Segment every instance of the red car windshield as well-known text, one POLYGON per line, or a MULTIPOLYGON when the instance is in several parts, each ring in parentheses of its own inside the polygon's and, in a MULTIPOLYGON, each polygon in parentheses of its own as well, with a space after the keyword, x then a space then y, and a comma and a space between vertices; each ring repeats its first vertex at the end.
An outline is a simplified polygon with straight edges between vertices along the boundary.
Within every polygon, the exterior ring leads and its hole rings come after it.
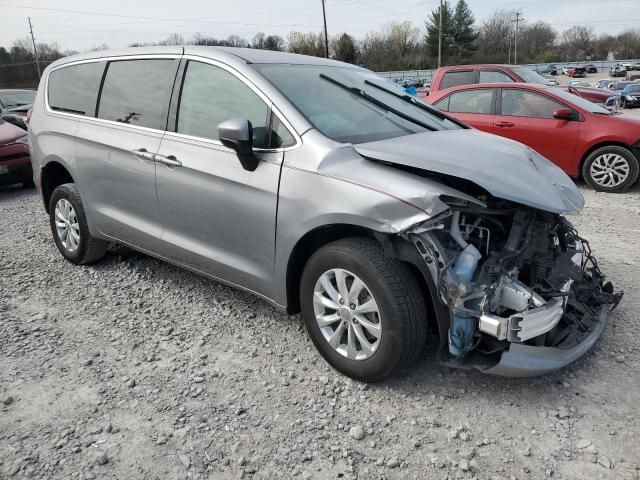
POLYGON ((555 95, 568 103, 576 106, 591 113, 611 115, 611 112, 604 108, 588 100, 557 87, 549 87, 549 91, 555 95))
POLYGON ((525 83, 531 83, 545 85, 551 85, 551 82, 538 73, 533 71, 526 67, 511 67, 514 73, 515 73, 524 80, 525 83))

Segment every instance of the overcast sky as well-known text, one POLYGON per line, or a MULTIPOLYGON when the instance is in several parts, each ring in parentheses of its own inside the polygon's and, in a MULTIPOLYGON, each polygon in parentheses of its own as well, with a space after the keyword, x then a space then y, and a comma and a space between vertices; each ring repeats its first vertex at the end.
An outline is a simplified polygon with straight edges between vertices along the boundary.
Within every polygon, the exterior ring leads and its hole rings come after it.
MULTIPOLYGON (((196 33, 223 39, 234 33, 249 40, 258 32, 285 36, 290 30, 319 31, 322 27, 322 0, 282 0, 276 1, 240 0, 111 0, 98 2, 91 0, 0 0, 0 46, 9 47, 15 39, 25 37, 28 33, 27 17, 31 17, 37 42, 57 43, 61 48, 83 51, 104 43, 113 48, 124 47, 133 42, 148 42, 162 40, 172 33, 181 33, 187 39, 196 33)), ((593 25, 598 32, 617 33, 628 28, 640 28, 640 0, 467 0, 479 24, 497 9, 519 9, 528 23, 543 20, 560 30, 579 24, 593 25)), ((345 31, 361 38, 369 31, 377 29, 386 22, 410 20, 423 31, 427 14, 439 4, 439 0, 326 0, 329 35, 345 31)))

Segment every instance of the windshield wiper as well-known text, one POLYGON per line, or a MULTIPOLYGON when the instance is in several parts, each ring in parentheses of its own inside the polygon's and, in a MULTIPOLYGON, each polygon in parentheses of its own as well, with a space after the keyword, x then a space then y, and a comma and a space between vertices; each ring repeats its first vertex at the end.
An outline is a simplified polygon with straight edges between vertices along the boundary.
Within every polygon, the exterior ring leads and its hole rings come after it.
MULTIPOLYGON (((391 95, 415 106, 422 110, 434 115, 443 120, 456 121, 448 117, 437 109, 428 106, 422 103, 417 100, 413 96, 406 94, 400 94, 390 89, 388 89, 369 80, 365 80, 364 83, 387 93, 391 95)), ((466 125, 463 126, 466 128, 466 125)), ((462 126, 464 125, 460 124, 462 126)))
POLYGON ((431 131, 437 130, 434 126, 427 124, 408 115, 388 105, 374 97, 368 94, 363 90, 357 87, 351 87, 324 74, 319 74, 320 78, 328 81, 341 88, 359 96, 364 99, 373 104, 409 122, 431 131))

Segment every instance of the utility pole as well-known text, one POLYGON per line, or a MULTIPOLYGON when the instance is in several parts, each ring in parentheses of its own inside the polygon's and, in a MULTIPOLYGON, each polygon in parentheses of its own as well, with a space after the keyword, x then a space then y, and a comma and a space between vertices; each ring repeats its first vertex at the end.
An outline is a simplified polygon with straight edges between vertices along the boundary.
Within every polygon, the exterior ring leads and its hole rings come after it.
POLYGON ((41 71, 38 59, 37 50, 32 26, 30 17, 28 17, 28 20, 33 47, 34 53, 34 57, 38 75, 38 78, 42 77, 41 76, 41 71))
POLYGON ((325 48, 325 57, 329 59, 329 50, 328 41, 327 24, 326 19, 325 4, 325 0, 321 0, 322 4, 323 17, 324 23, 325 48))
POLYGON ((440 0, 439 18, 438 37, 438 68, 442 67, 441 66, 442 54, 442 27, 443 5, 443 0, 440 0))
POLYGON ((515 28, 514 49, 514 64, 518 65, 517 64, 517 45, 518 37, 519 23, 525 20, 520 16, 523 15, 519 12, 516 12, 516 19, 514 20, 515 24, 515 28))

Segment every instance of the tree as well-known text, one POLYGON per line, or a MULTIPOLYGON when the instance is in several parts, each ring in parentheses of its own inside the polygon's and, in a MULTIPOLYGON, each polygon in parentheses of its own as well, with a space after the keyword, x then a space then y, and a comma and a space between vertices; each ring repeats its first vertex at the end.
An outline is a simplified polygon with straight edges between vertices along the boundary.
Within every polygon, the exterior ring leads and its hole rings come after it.
POLYGON ((357 48, 354 39, 346 33, 344 33, 332 41, 332 49, 334 52, 333 58, 342 61, 354 64, 356 63, 357 53, 357 48))
POLYGON ((478 51, 476 60, 481 62, 490 63, 503 63, 509 60, 513 37, 513 20, 515 11, 497 10, 493 15, 484 21, 480 29, 478 40, 478 51))
POLYGON ((184 45, 185 43, 184 35, 175 33, 168 36, 166 40, 162 42, 159 43, 162 45, 184 45))
POLYGON ((455 12, 450 26, 451 30, 451 38, 455 54, 456 63, 462 63, 469 58, 476 49, 474 44, 478 36, 473 27, 475 20, 474 15, 464 0, 459 0, 456 5, 455 12))
POLYGON ((417 45, 419 41, 419 37, 420 33, 419 29, 414 27, 410 21, 406 21, 402 22, 390 22, 382 28, 387 38, 392 54, 397 55, 401 62, 417 45))
POLYGON ((262 49, 264 48, 265 38, 266 38, 264 33, 262 32, 258 32, 254 37, 251 43, 251 47, 255 49, 262 49))
POLYGON ((562 46, 567 58, 577 59, 580 58, 590 57, 592 52, 592 44, 595 37, 595 31, 593 26, 577 25, 562 32, 562 46))
POLYGON ((280 51, 284 50, 285 43, 283 38, 277 35, 270 35, 265 38, 263 48, 267 50, 280 51))
POLYGON ((432 59, 432 65, 437 65, 438 51, 440 27, 440 15, 442 15, 442 40, 441 53, 444 66, 449 62, 446 60, 451 58, 456 50, 453 39, 454 37, 453 13, 449 2, 445 0, 442 5, 442 13, 440 7, 432 11, 426 23, 427 34, 425 40, 427 56, 432 59))
POLYGON ((293 31, 289 33, 288 40, 288 50, 293 53, 322 57, 325 57, 324 37, 322 33, 315 33, 311 32, 307 33, 293 31))
POLYGON ((553 55, 554 44, 557 37, 557 33, 549 24, 542 22, 535 22, 537 23, 522 26, 519 33, 518 44, 518 58, 525 63, 544 63, 549 60, 549 55, 553 55))
POLYGON ((234 47, 248 47, 250 43, 246 40, 237 35, 230 35, 227 39, 226 41, 229 46, 234 47))

